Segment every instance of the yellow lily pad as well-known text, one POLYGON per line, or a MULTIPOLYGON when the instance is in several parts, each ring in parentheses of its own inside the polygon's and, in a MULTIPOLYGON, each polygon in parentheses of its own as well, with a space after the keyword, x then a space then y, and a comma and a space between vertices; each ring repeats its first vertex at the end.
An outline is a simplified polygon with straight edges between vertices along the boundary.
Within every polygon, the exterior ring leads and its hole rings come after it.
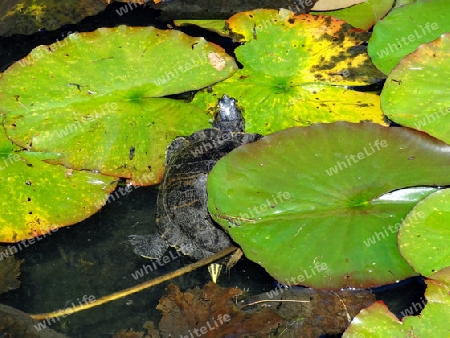
POLYGON ((236 49, 236 57, 244 67, 229 78, 213 86, 212 90, 198 93, 193 102, 203 109, 211 109, 224 93, 236 98, 245 111, 247 131, 265 134, 270 133, 293 126, 303 126, 318 122, 331 122, 342 120, 352 122, 369 121, 384 124, 384 118, 380 108, 379 97, 374 94, 352 90, 347 86, 363 86, 375 83, 384 78, 383 74, 377 70, 366 53, 364 44, 369 37, 368 33, 355 29, 341 20, 326 16, 298 15, 286 10, 268 10, 262 9, 237 14, 226 21, 234 39, 245 44, 236 49))

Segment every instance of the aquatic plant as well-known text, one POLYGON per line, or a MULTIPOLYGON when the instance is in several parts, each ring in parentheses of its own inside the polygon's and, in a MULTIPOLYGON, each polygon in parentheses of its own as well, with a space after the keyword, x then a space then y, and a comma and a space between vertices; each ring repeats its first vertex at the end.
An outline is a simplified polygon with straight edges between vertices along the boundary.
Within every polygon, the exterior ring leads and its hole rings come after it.
POLYGON ((35 48, 30 54, 7 69, 0 79, 0 112, 4 127, 2 138, 3 151, 0 163, 5 169, 0 172, 0 179, 9 192, 1 196, 0 203, 8 212, 0 220, 0 242, 15 242, 50 232, 52 229, 76 223, 90 216, 105 204, 119 177, 127 178, 130 184, 137 186, 157 184, 163 175, 165 148, 176 136, 188 134, 208 126, 208 115, 190 103, 161 97, 205 87, 229 76, 237 70, 236 62, 219 47, 201 38, 194 38, 177 31, 164 31, 151 27, 133 27, 119 26, 86 33, 73 33, 62 42, 35 48), (175 61, 171 56, 174 52, 179 56, 175 61))
POLYGON ((425 186, 450 185, 450 146, 423 133, 407 128, 390 128, 370 123, 351 124, 344 121, 330 124, 316 124, 306 127, 295 127, 275 133, 253 143, 240 147, 221 159, 211 171, 208 181, 208 206, 213 219, 219 223, 242 248, 247 257, 263 266, 272 276, 284 284, 336 289, 344 287, 364 288, 395 282, 417 274, 400 254, 397 242, 397 234, 403 220, 403 227, 408 220, 420 218, 423 214, 409 213, 415 204, 436 190, 425 186))
MULTIPOLYGON (((448 190, 439 190, 442 185, 448 185, 447 109, 450 104, 445 91, 448 68, 444 61, 448 58, 448 20, 444 17, 448 6, 443 0, 419 1, 412 5, 398 6, 374 26, 374 33, 369 41, 369 55, 365 51, 370 34, 328 16, 296 15, 286 10, 258 10, 240 13, 226 21, 230 37, 243 44, 235 50, 242 69, 220 47, 174 30, 121 27, 76 34, 50 46, 41 46, 12 66, 0 78, 0 109, 6 134, 2 134, 0 172, 7 194, 0 202, 9 211, 0 219, 0 241, 18 242, 50 230, 38 230, 37 225, 67 226, 89 216, 101 207, 122 177, 131 185, 157 184, 162 173, 165 148, 175 136, 186 135, 209 126, 207 113, 224 93, 237 98, 244 112, 249 132, 259 132, 269 136, 256 143, 238 149, 217 163, 208 183, 210 213, 244 250, 247 257, 261 265, 275 277, 289 285, 299 284, 318 288, 367 287, 388 283, 419 274, 429 277, 423 316, 408 318, 401 325, 379 302, 360 314, 347 333, 406 334, 405 327, 423 335, 435 327, 445 333, 448 311, 448 257, 438 249, 447 246, 448 190), (200 89, 191 104, 163 96, 200 89), (399 124, 419 129, 387 128, 386 116, 399 124), (388 77, 380 99, 376 92, 387 74, 388 77), (433 13, 433 23, 425 13, 433 13)), ((376 14, 372 1, 345 10, 343 17, 369 7, 374 11, 362 23, 366 28, 383 14, 376 14)), ((388 2, 380 3, 377 13, 384 13, 388 2)))

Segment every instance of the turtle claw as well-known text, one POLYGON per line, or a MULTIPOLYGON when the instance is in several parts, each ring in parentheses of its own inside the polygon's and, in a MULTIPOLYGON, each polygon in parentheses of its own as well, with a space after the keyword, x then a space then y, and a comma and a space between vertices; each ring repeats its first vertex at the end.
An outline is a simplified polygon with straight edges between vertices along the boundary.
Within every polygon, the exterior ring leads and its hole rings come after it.
POLYGON ((159 235, 156 234, 152 235, 129 235, 128 240, 130 244, 134 247, 133 251, 137 254, 145 258, 152 259, 160 259, 168 248, 167 242, 162 239, 159 235))

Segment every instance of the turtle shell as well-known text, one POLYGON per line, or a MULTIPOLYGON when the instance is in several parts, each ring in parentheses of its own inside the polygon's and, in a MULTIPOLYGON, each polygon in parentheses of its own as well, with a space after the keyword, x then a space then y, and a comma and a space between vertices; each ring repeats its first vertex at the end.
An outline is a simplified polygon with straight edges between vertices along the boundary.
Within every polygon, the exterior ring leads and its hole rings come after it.
POLYGON ((172 246, 183 253, 197 259, 203 259, 231 245, 231 239, 212 219, 208 212, 207 201, 206 181, 209 173, 218 160, 229 152, 243 144, 256 141, 262 135, 228 131, 217 128, 211 128, 196 132, 188 137, 178 137, 168 147, 166 157, 166 170, 159 191, 157 205, 157 225, 162 237, 172 246))

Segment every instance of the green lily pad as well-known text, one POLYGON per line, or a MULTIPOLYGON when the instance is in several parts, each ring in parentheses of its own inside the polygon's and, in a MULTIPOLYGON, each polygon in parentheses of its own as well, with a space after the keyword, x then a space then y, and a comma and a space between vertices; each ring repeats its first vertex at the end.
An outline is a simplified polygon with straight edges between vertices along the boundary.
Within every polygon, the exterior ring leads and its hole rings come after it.
POLYGON ((382 71, 386 74, 390 73, 403 57, 416 50, 419 45, 435 40, 442 34, 450 31, 450 22, 447 15, 450 8, 450 3, 446 0, 435 0, 431 1, 423 1, 395 8, 383 19, 378 22, 374 27, 373 34, 369 41, 368 52, 374 64, 382 71))
POLYGON ((439 184, 445 185, 450 183, 450 146, 423 133, 407 128, 389 128, 370 123, 355 124, 338 122, 330 124, 315 124, 308 127, 297 127, 275 133, 251 144, 242 146, 218 161, 209 176, 207 185, 209 210, 212 216, 243 249, 246 256, 261 265, 275 278, 286 284, 299 284, 322 288, 367 287, 391 283, 416 274, 402 257, 398 249, 396 236, 402 220, 417 202, 432 193, 436 189, 401 189, 439 184))
POLYGON ((386 15, 393 6, 394 0, 368 0, 347 8, 323 12, 310 12, 310 14, 317 15, 329 15, 345 21, 352 25, 352 26, 366 30, 370 29, 375 23, 386 15))
POLYGON ((450 143, 450 133, 449 129, 450 121, 450 99, 445 89, 448 85, 448 80, 450 76, 450 69, 448 62, 450 55, 450 33, 446 33, 430 43, 422 45, 414 52, 405 57, 391 73, 386 82, 381 95, 381 103, 383 111, 389 118, 402 125, 425 131, 431 135, 450 143))
POLYGON ((246 131, 266 134, 293 126, 310 124, 316 122, 330 122, 341 120, 356 122, 367 120, 383 123, 383 117, 379 105, 379 99, 377 95, 349 90, 346 86, 355 85, 362 86, 376 82, 384 77, 372 64, 362 45, 368 38, 368 33, 359 31, 342 21, 330 17, 306 15, 298 15, 286 10, 265 10, 261 9, 237 14, 227 21, 232 36, 244 44, 236 49, 236 57, 244 67, 228 79, 213 86, 212 91, 197 93, 193 102, 203 109, 208 109, 214 106, 217 99, 225 93, 237 99, 245 111, 246 131))
POLYGON ((402 314, 406 316, 400 321, 381 301, 374 303, 367 308, 361 311, 352 321, 350 326, 343 334, 343 338, 360 337, 448 337, 450 333, 449 325, 450 319, 450 269, 448 268, 439 272, 439 276, 435 275, 438 279, 430 279, 426 280, 427 288, 425 294, 425 299, 411 303, 410 307, 403 309, 402 314), (422 310, 420 316, 411 316, 415 311, 422 310))
MULTIPOLYGON (((420 0, 396 0, 394 6, 395 7, 393 8, 402 6, 417 2, 422 1, 420 0)), ((428 0, 423 0, 426 1, 428 0)))
POLYGON ((64 41, 48 46, 38 46, 26 57, 8 68, 0 79, 0 111, 7 114, 5 125, 9 137, 16 143, 33 151, 58 152, 64 153, 63 164, 76 169, 94 169, 109 175, 125 177, 141 183, 153 175, 154 180, 145 184, 157 183, 162 173, 163 159, 167 145, 177 136, 186 135, 208 126, 209 115, 193 106, 174 100, 154 98, 202 88, 230 76, 237 68, 234 60, 219 47, 208 42, 202 38, 194 38, 175 30, 164 31, 151 27, 132 27, 120 26, 115 28, 103 28, 93 32, 69 35, 64 41))
POLYGON ((165 150, 170 142, 179 135, 191 135, 194 131, 211 126, 208 122, 210 116, 189 104, 172 99, 154 98, 145 98, 134 101, 121 101, 111 102, 106 96, 43 111, 31 112, 26 115, 7 114, 5 128, 12 139, 22 147, 61 153, 61 157, 51 162, 70 167, 95 169, 106 175, 125 177, 131 179, 134 185, 144 186, 157 183, 161 180, 164 170, 165 150), (39 126, 38 132, 35 126, 39 126))
POLYGON ((117 182, 114 178, 89 171, 73 171, 61 166, 51 165, 44 161, 58 159, 58 154, 42 153, 23 151, 8 140, 3 131, 0 135, 0 183, 2 190, 0 197, 0 207, 2 211, 0 215, 0 242, 15 242, 43 235, 55 230, 60 227, 70 225, 85 219, 98 211, 98 207, 105 204, 110 192, 114 190, 117 182))
POLYGON ((312 9, 312 10, 317 11, 329 11, 341 9, 353 6, 360 3, 364 2, 366 0, 317 0, 312 9))
POLYGON ((398 235, 398 241, 401 254, 415 270, 423 275, 428 277, 437 271, 450 266, 449 242, 450 238, 450 188, 437 192, 429 196, 417 204, 413 209, 414 214, 421 215, 421 217, 410 218, 409 215, 405 218, 398 235))

